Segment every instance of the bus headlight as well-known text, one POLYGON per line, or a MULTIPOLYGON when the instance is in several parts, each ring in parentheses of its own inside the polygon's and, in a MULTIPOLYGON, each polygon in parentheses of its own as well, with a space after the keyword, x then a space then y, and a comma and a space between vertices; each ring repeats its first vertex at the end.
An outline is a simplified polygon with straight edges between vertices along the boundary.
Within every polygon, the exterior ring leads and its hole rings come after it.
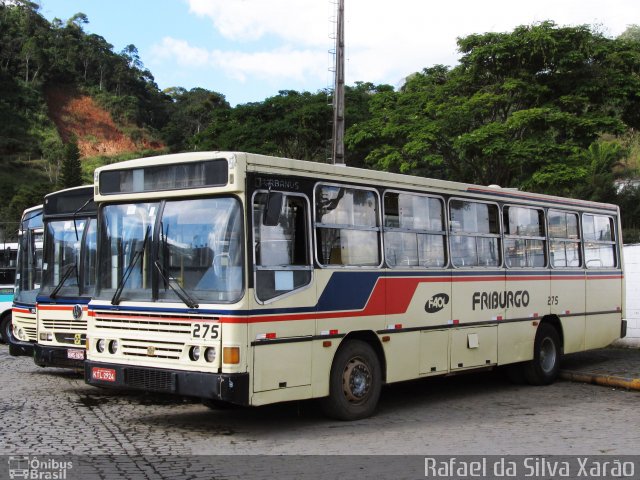
POLYGON ((17 326, 13 326, 13 333, 16 338, 21 341, 28 341, 28 337, 22 327, 17 326))
POLYGON ((192 346, 189 351, 189 356, 192 361, 198 361, 200 357, 200 347, 198 346, 192 346))
POLYGON ((99 353, 103 353, 105 349, 105 340, 103 339, 99 339, 96 344, 96 348, 99 353))
POLYGON ((204 355, 206 362, 211 363, 215 361, 216 355, 216 351, 215 347, 206 347, 204 355))
POLYGON ((118 342, 117 340, 113 340, 109 342, 109 351, 111 354, 115 354, 117 352, 118 348, 118 342))
POLYGON ((53 335, 50 333, 43 332, 45 333, 39 333, 40 341, 47 341, 51 342, 53 339, 53 335))

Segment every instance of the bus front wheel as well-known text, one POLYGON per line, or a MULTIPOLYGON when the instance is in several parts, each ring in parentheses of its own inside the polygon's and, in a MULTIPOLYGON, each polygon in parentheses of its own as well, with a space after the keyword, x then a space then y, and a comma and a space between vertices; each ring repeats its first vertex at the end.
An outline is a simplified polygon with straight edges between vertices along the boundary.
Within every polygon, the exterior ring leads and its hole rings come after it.
POLYGON ((559 372, 561 352, 561 346, 559 334, 555 327, 546 323, 544 323, 539 326, 534 343, 534 356, 533 360, 527 363, 524 368, 525 377, 528 383, 532 385, 547 385, 553 383, 556 379, 559 372))
POLYGON ((0 334, 4 343, 9 344, 12 333, 11 332, 12 329, 11 314, 3 316, 0 322, 0 334))
POLYGON ((330 395, 322 400, 322 409, 327 416, 341 420, 355 420, 365 418, 372 415, 375 410, 380 395, 382 379, 380 363, 376 353, 370 345, 360 340, 350 340, 338 349, 331 368, 329 383, 330 395))

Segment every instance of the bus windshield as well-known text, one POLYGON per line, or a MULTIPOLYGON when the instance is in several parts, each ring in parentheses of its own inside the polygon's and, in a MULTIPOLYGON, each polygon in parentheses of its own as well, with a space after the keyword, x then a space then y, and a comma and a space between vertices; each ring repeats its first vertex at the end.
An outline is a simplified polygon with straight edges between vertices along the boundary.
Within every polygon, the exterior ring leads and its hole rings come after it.
POLYGON ((148 203, 105 205, 101 211, 102 233, 99 247, 100 263, 97 298, 109 300, 115 304, 125 300, 180 302, 194 309, 200 302, 217 303, 230 303, 240 299, 243 292, 243 263, 242 210, 239 201, 234 198, 217 198, 180 200, 148 203))
POLYGON ((91 295, 94 284, 95 266, 96 221, 84 219, 47 222, 45 233, 45 247, 43 269, 43 282, 40 294, 54 296, 78 296, 84 294, 91 295))
POLYGON ((43 242, 42 223, 42 215, 41 210, 37 212, 28 212, 22 222, 19 237, 18 257, 16 273, 16 288, 14 301, 35 304, 37 294, 41 285, 42 267, 42 246, 43 242))

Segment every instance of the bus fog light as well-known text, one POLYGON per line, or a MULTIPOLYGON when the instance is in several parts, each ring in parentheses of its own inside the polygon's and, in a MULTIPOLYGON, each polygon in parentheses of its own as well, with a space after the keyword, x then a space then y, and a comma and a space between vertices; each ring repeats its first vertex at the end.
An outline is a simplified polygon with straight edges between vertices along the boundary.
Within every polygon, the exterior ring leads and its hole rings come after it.
POLYGON ((240 347, 223 347, 223 363, 228 364, 240 364, 240 347))
POLYGON ((105 340, 103 339, 99 339, 96 344, 96 348, 99 353, 103 353, 105 349, 105 340))
POLYGON ((39 333, 40 341, 49 341, 49 342, 53 340, 53 335, 50 333, 43 332, 45 333, 39 333))
POLYGON ((115 354, 117 352, 118 348, 118 341, 116 340, 112 340, 109 344, 109 351, 111 354, 115 354))
POLYGON ((216 355, 216 351, 215 347, 207 347, 204 354, 206 362, 207 362, 211 363, 215 361, 216 355))
POLYGON ((198 346, 192 346, 189 351, 189 356, 192 361, 198 361, 200 357, 200 347, 198 346))

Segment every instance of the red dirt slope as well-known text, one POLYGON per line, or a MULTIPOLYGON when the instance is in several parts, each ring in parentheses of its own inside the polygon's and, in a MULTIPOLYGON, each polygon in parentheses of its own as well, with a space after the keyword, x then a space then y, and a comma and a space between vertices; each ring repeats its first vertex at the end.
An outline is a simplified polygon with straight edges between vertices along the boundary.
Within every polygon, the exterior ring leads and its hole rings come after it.
POLYGON ((102 155, 112 155, 144 149, 162 149, 161 144, 143 139, 136 143, 119 129, 108 112, 101 108, 90 96, 84 95, 74 90, 61 87, 49 88, 45 95, 49 110, 49 114, 63 140, 67 141, 72 135, 76 135, 81 157, 88 157, 102 155))

